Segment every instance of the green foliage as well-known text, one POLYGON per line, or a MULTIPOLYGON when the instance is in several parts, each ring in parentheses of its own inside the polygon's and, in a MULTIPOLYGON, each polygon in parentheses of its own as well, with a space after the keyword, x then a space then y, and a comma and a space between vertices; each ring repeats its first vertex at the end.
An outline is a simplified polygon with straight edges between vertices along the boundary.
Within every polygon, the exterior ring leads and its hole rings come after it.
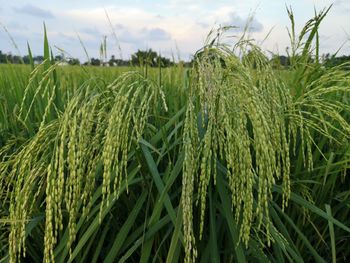
POLYGON ((348 171, 350 160, 349 138, 350 134, 350 76, 341 66, 323 67, 318 58, 318 26, 327 13, 327 8, 309 21, 298 36, 295 31, 293 12, 287 10, 293 26, 290 31, 292 46, 287 70, 278 70, 259 47, 243 36, 232 48, 217 41, 225 36, 213 31, 206 46, 197 53, 192 69, 185 69, 182 63, 163 69, 156 54, 151 59, 143 56, 144 67, 58 67, 60 60, 52 55, 45 32, 43 62, 36 66, 29 47, 28 65, 0 65, 0 262, 184 262, 332 262, 349 260, 350 198, 348 171))
POLYGON ((144 51, 139 50, 131 56, 131 61, 132 65, 137 66, 143 66, 158 67, 156 66, 164 67, 168 67, 174 64, 170 61, 170 59, 163 57, 157 54, 157 52, 156 52, 151 49, 144 51))
POLYGON ((346 70, 350 70, 349 61, 350 63, 350 56, 343 55, 343 56, 336 57, 335 55, 331 56, 330 54, 326 54, 323 58, 323 63, 325 66, 326 67, 335 67, 340 66, 344 69, 346 70))

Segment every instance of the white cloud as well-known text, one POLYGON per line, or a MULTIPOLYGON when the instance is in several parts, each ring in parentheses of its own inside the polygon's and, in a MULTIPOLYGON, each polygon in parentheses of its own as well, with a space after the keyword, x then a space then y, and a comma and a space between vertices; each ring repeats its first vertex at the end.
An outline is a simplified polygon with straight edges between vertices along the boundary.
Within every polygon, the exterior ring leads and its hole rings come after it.
MULTIPOLYGON (((158 50, 168 50, 175 49, 175 42, 177 43, 181 51, 185 54, 193 53, 203 44, 203 40, 209 30, 198 23, 195 18, 180 14, 176 14, 159 17, 156 13, 136 8, 122 8, 108 7, 107 11, 112 23, 115 25, 113 29, 122 45, 122 50, 124 45, 123 42, 127 45, 131 45, 135 48, 137 44, 141 44, 139 48, 143 46, 148 46, 158 50)), ((93 9, 78 9, 68 11, 62 14, 65 18, 71 20, 73 24, 83 25, 87 28, 95 28, 100 31, 111 31, 109 23, 104 9, 99 8, 93 9)))
POLYGON ((22 24, 16 21, 11 21, 6 25, 8 30, 12 32, 23 31, 30 29, 28 27, 28 26, 22 24))
POLYGON ((138 29, 133 28, 129 28, 128 26, 120 24, 116 24, 113 30, 117 37, 119 41, 123 44, 131 44, 135 46, 143 46, 147 45, 147 42, 154 43, 162 41, 171 41, 171 34, 165 30, 161 28, 157 27, 152 27, 150 28, 146 27, 138 29))
POLYGON ((262 23, 252 16, 250 17, 244 18, 240 16, 236 13, 232 11, 229 15, 229 20, 224 22, 223 25, 226 26, 232 26, 236 27, 235 30, 237 32, 242 32, 246 29, 251 32, 261 32, 264 28, 262 23))
POLYGON ((44 19, 49 19, 54 18, 54 16, 52 12, 48 10, 46 10, 30 4, 27 4, 21 7, 15 7, 13 8, 15 12, 20 13, 44 19))

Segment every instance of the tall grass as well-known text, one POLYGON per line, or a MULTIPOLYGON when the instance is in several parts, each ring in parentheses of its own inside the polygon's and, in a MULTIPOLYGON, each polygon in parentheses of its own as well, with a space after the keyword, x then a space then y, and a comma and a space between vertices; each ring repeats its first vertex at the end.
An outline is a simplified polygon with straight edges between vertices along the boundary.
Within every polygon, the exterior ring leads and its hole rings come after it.
POLYGON ((340 68, 324 68, 318 58, 318 27, 330 9, 325 9, 308 22, 299 35, 295 33, 293 12, 287 10, 292 23, 290 35, 292 41, 291 68, 287 70, 275 70, 264 53, 254 42, 243 37, 232 46, 219 42, 224 36, 214 34, 195 57, 193 68, 187 70, 179 66, 166 69, 117 68, 61 67, 54 63, 45 33, 44 47, 45 59, 44 64, 29 67, 2 66, 0 81, 1 94, 0 123, 0 254, 1 262, 43 261, 48 262, 257 262, 325 262, 346 261, 349 257, 349 186, 346 175, 349 164, 349 139, 350 133, 349 110, 350 74, 340 68))

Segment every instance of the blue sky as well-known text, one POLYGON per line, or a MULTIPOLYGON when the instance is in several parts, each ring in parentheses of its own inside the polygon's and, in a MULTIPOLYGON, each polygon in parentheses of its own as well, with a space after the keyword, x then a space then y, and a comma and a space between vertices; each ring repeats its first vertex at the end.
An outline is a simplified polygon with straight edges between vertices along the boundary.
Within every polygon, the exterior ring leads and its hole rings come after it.
POLYGON ((289 43, 286 27, 290 25, 285 6, 292 6, 297 22, 298 30, 314 13, 314 9, 319 10, 333 3, 333 7, 321 27, 320 32, 322 53, 333 53, 345 42, 341 54, 350 54, 350 41, 346 42, 350 37, 350 0, 296 0, 292 1, 268 0, 228 0, 218 0, 214 1, 204 0, 195 1, 187 0, 169 0, 157 1, 153 0, 105 1, 90 0, 32 1, 16 0, 10 1, 0 0, 3 4, 0 7, 0 49, 4 52, 18 53, 3 27, 7 29, 15 41, 21 54, 26 55, 26 42, 28 41, 35 55, 42 54, 43 32, 43 21, 47 26, 49 41, 54 53, 59 54, 61 49, 75 57, 86 60, 82 46, 79 41, 78 34, 84 44, 90 57, 99 57, 99 46, 104 36, 107 36, 107 46, 108 56, 113 54, 119 57, 127 58, 138 49, 152 48, 166 56, 179 56, 183 59, 189 59, 192 54, 202 46, 210 29, 219 25, 231 25, 243 28, 249 16, 254 13, 254 18, 251 24, 251 37, 260 43, 272 28, 271 34, 261 45, 268 51, 284 53, 289 43), (110 19, 107 18, 106 10, 110 19))

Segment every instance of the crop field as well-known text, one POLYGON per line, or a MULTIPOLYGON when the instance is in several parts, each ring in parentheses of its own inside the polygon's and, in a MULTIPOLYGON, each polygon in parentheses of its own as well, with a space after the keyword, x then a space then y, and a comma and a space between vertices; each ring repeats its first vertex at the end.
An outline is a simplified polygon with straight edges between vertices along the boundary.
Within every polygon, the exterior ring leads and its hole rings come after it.
POLYGON ((45 32, 43 63, 26 65, 0 64, 0 262, 260 262, 350 262, 350 182, 349 178, 350 156, 350 75, 345 66, 325 67, 319 57, 318 27, 327 13, 325 9, 309 21, 300 33, 295 32, 292 11, 288 13, 293 25, 290 30, 291 46, 289 57, 290 65, 286 68, 268 58, 262 49, 244 36, 231 46, 221 41, 225 32, 222 28, 209 35, 207 45, 197 52, 190 67, 178 63, 170 67, 118 67, 60 66, 54 61, 45 32))

